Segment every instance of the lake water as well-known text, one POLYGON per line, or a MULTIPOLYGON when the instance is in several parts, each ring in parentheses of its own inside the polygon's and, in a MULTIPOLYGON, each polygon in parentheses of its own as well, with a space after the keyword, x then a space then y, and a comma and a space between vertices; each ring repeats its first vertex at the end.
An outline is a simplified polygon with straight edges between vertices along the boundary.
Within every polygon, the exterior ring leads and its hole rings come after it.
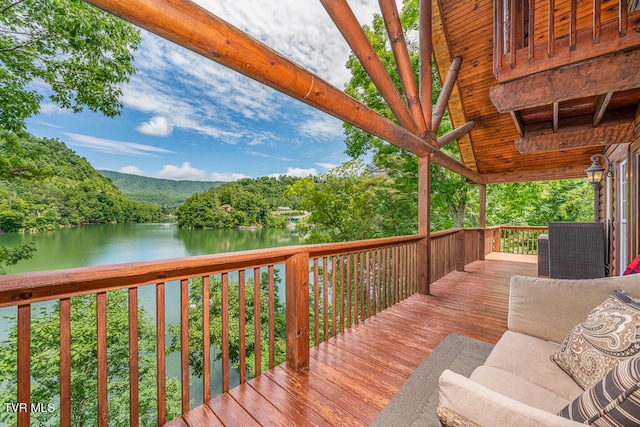
MULTIPOLYGON (((34 240, 37 251, 32 259, 23 261, 7 270, 8 274, 28 272, 161 259, 293 245, 300 244, 300 239, 295 229, 215 230, 184 230, 166 222, 145 224, 116 224, 92 225, 31 234, 0 233, 0 244, 11 247, 30 239, 34 240)), ((180 321, 179 305, 173 302, 179 301, 179 287, 177 281, 166 284, 166 325, 180 321)), ((139 289, 139 304, 145 307, 146 312, 155 322, 155 286, 144 286, 139 289)), ((167 356, 167 376, 180 377, 179 357, 177 353, 167 356)), ((196 406, 202 401, 202 380, 193 376, 190 391, 192 400, 196 406)), ((17 310, 13 308, 0 309, 0 339, 6 339, 7 323, 3 316, 14 316, 17 310)), ((221 384, 221 372, 220 363, 212 365, 211 384, 221 384)), ((279 288, 279 297, 284 303, 284 287, 279 288)), ((237 372, 232 372, 232 384, 237 382, 237 372)), ((214 389, 212 395, 218 394, 214 389)))
POLYGON ((243 230, 235 229, 213 230, 186 230, 177 228, 174 224, 162 223, 148 224, 114 224, 92 225, 31 234, 13 233, 0 233, 0 245, 14 246, 32 238, 35 242, 37 251, 34 257, 7 269, 8 273, 27 272, 138 261, 151 260, 283 246, 300 244, 300 239, 295 229, 267 229, 243 230))

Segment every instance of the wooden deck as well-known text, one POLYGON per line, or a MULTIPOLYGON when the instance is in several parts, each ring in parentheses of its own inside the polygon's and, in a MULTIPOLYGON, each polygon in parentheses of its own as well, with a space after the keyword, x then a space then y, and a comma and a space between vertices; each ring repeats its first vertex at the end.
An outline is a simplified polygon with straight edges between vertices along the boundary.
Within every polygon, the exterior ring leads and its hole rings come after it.
POLYGON ((454 272, 432 284, 432 296, 414 295, 312 350, 308 373, 295 373, 281 365, 191 411, 167 424, 172 426, 189 425, 242 425, 315 426, 331 425, 344 426, 368 425, 384 407, 415 369, 447 334, 456 333, 495 343, 506 329, 509 278, 514 274, 534 276, 537 272, 536 256, 493 253, 484 261, 477 261, 467 266, 465 272, 454 272))

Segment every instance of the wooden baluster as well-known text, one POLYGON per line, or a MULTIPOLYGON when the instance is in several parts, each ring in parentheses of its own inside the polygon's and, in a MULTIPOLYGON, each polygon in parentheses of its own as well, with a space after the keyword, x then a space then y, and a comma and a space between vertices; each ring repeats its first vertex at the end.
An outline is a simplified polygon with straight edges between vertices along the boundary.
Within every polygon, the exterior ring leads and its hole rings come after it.
POLYGON ((332 300, 332 336, 335 337, 337 333, 337 312, 336 314, 337 306, 337 290, 336 286, 337 282, 337 256, 332 256, 332 281, 331 286, 332 300))
POLYGON ((363 283, 363 292, 365 293, 364 297, 366 298, 366 305, 365 314, 362 319, 371 317, 371 294, 370 271, 370 251, 366 251, 363 255, 364 261, 364 265, 363 274, 364 278, 363 283))
POLYGON ((319 343, 319 288, 320 290, 319 281, 319 270, 318 260, 316 257, 313 261, 314 287, 313 292, 314 290, 314 346, 317 346, 319 343))
POLYGON ((269 368, 272 369, 275 367, 275 292, 274 269, 274 265, 268 265, 268 287, 269 321, 269 368))
POLYGON ((108 383, 107 368, 107 334, 106 303, 107 299, 106 292, 101 292, 96 295, 97 335, 97 364, 98 406, 98 426, 108 427, 108 391, 107 387, 108 383))
POLYGON ((261 272, 259 266, 253 269, 254 273, 254 351, 255 373, 256 377, 262 374, 261 367, 261 303, 260 299, 261 295, 261 272))
POLYGON ((529 5, 528 28, 528 60, 531 64, 535 59, 535 0, 529 0, 528 5, 529 5))
POLYGON ((344 284, 345 278, 345 255, 341 255, 339 259, 340 273, 340 333, 344 332, 345 322, 345 299, 344 288, 345 282, 344 284))
POLYGON ((128 293, 129 339, 129 368, 130 376, 129 380, 130 394, 129 400, 130 404, 130 417, 129 426, 136 427, 139 425, 139 372, 138 361, 139 357, 138 338, 138 288, 129 288, 128 293))
POLYGON ((509 26, 510 24, 509 33, 509 66, 514 69, 516 65, 517 42, 518 36, 517 38, 519 24, 518 15, 518 8, 519 0, 509 0, 510 9, 509 16, 509 26))
POLYGON ((569 42, 570 50, 572 51, 576 49, 577 43, 577 0, 570 0, 570 25, 569 42))
POLYGON ((555 0, 548 0, 548 57, 552 58, 555 54, 555 0))
POLYGON ((494 3, 494 51, 493 49, 494 57, 494 73, 496 76, 502 71, 504 50, 504 0, 496 0, 494 3))
POLYGON ((381 250, 377 249, 373 251, 372 263, 372 267, 373 293, 372 291, 373 299, 373 313, 376 314, 379 310, 379 284, 380 262, 379 256, 381 250))
POLYGON ((165 344, 165 283, 156 284, 156 344, 157 350, 156 354, 157 362, 157 398, 158 426, 162 425, 166 423, 166 367, 165 344))
MULTIPOLYGON (((31 304, 19 305, 17 309, 17 399, 19 404, 26 404, 29 408, 31 403, 30 387, 31 371, 30 367, 31 359, 31 304)), ((30 426, 30 411, 19 411, 17 414, 18 427, 30 426)))
POLYGON ((298 253, 286 259, 286 324, 287 366, 294 371, 308 370, 309 362, 309 253, 298 253))
POLYGON ((322 277, 323 289, 323 311, 324 341, 328 340, 329 325, 328 324, 329 319, 328 310, 329 301, 328 300, 328 258, 323 256, 323 273, 322 277))
POLYGON ((600 42, 601 34, 601 14, 602 10, 601 5, 601 0, 593 0, 593 8, 592 13, 593 17, 592 30, 592 35, 593 43, 596 44, 600 42))
POLYGON ((210 358, 211 339, 210 330, 210 280, 209 276, 204 276, 202 279, 202 309, 203 323, 202 327, 203 347, 202 351, 203 359, 203 403, 208 402, 211 398, 210 369, 211 369, 210 358))
POLYGON ((60 300, 60 388, 60 427, 71 427, 71 333, 70 310, 70 298, 65 298, 60 300))
POLYGON ((229 375, 229 298, 229 292, 228 273, 221 273, 221 292, 222 296, 221 307, 222 347, 222 390, 224 394, 229 391, 230 384, 229 375))
POLYGON ((189 399, 189 385, 190 381, 189 370, 189 332, 188 328, 189 324, 189 279, 184 279, 180 281, 180 330, 181 352, 181 387, 182 391, 181 408, 183 414, 189 411, 189 399))
POLYGON ((350 328, 352 324, 352 281, 351 266, 351 262, 352 254, 347 254, 346 266, 347 282, 347 328, 350 328))
POLYGON ((394 246, 393 249, 393 286, 394 290, 393 301, 394 304, 399 302, 399 271, 398 273, 399 265, 398 246, 394 246))
POLYGON ((628 20, 628 0, 619 0, 619 11, 618 15, 619 29, 619 37, 623 37, 627 34, 628 20))
POLYGON ((360 260, 359 262, 360 256, 358 252, 353 255, 353 261, 354 293, 354 323, 356 326, 359 322, 359 301, 360 299, 358 294, 360 289, 359 284, 359 278, 361 269, 360 260))
POLYGON ((246 383, 246 305, 245 270, 238 270, 239 312, 239 380, 240 384, 246 383))

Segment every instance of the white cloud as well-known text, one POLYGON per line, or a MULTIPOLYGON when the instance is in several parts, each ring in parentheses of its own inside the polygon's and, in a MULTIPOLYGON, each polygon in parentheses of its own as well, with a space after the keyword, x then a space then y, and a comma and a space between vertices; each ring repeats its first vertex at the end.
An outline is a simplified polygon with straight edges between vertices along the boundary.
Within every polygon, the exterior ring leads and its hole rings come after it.
POLYGON ((331 116, 321 113, 316 113, 314 116, 298 125, 298 132, 304 137, 309 137, 313 138, 324 137, 326 138, 339 137, 343 135, 342 121, 339 120, 331 116))
POLYGON ((132 165, 128 165, 119 169, 118 172, 124 173, 127 174, 143 176, 147 176, 146 173, 137 167, 132 165))
POLYGON ((144 134, 148 135, 157 136, 161 136, 165 137, 170 135, 173 131, 173 125, 169 122, 167 118, 163 116, 154 116, 147 122, 143 122, 136 130, 144 134))
POLYGON ((245 150, 246 153, 251 155, 254 156, 259 157, 270 158, 282 161, 293 161, 293 159, 285 157, 277 156, 270 154, 255 151, 249 150, 245 150))
POLYGON ((158 178, 168 179, 175 180, 204 180, 207 174, 202 170, 195 168, 191 167, 190 162, 184 162, 181 166, 169 165, 165 165, 161 171, 157 175, 158 178))
POLYGON ((318 166, 329 170, 334 168, 338 166, 337 164, 329 163, 314 163, 318 166))
POLYGON ((55 113, 60 114, 70 114, 71 112, 70 110, 66 110, 62 108, 56 104, 52 103, 42 103, 40 106, 40 113, 45 114, 51 114, 55 113))
POLYGON ((229 182, 239 180, 244 178, 248 178, 248 176, 244 174, 240 173, 227 172, 219 173, 214 172, 210 176, 210 180, 213 181, 218 181, 229 182))
POLYGON ((301 178, 318 174, 317 170, 314 168, 302 169, 304 168, 289 167, 286 173, 276 173, 267 175, 270 177, 278 177, 283 175, 288 176, 301 178))
MULTIPOLYGON (((195 1, 221 18, 242 30, 303 66, 309 69, 338 87, 342 87, 350 75, 345 66, 350 50, 348 46, 320 2, 309 0, 279 0, 275 2, 257 2, 253 0, 235 0, 231 2, 222 2, 218 0, 197 0, 195 1)), ((380 13, 376 0, 358 0, 349 2, 361 24, 371 24, 373 12, 380 13)), ((401 0, 395 1, 401 4, 401 0)))
POLYGON ((70 138, 69 145, 76 146, 81 146, 95 151, 121 155, 155 156, 155 153, 173 153, 171 151, 158 147, 130 142, 112 140, 85 135, 65 132, 63 134, 70 138))

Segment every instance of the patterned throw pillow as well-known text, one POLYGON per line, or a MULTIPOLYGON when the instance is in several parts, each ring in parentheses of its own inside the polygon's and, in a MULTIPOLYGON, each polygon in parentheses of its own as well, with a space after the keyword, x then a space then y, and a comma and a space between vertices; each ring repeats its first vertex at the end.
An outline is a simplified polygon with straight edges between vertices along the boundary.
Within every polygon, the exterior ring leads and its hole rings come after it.
POLYGON ((636 274, 640 274, 640 255, 638 255, 628 266, 624 272, 623 275, 636 274))
POLYGON ((635 357, 621 362, 608 372, 603 379, 574 400, 557 414, 560 416, 594 426, 636 426, 640 424, 640 357, 635 357))
POLYGON ((592 310, 585 321, 575 326, 565 339, 560 349, 551 356, 551 360, 571 376, 578 385, 586 390, 602 379, 609 370, 623 360, 640 354, 640 302, 620 290, 616 290, 601 304, 592 310))

